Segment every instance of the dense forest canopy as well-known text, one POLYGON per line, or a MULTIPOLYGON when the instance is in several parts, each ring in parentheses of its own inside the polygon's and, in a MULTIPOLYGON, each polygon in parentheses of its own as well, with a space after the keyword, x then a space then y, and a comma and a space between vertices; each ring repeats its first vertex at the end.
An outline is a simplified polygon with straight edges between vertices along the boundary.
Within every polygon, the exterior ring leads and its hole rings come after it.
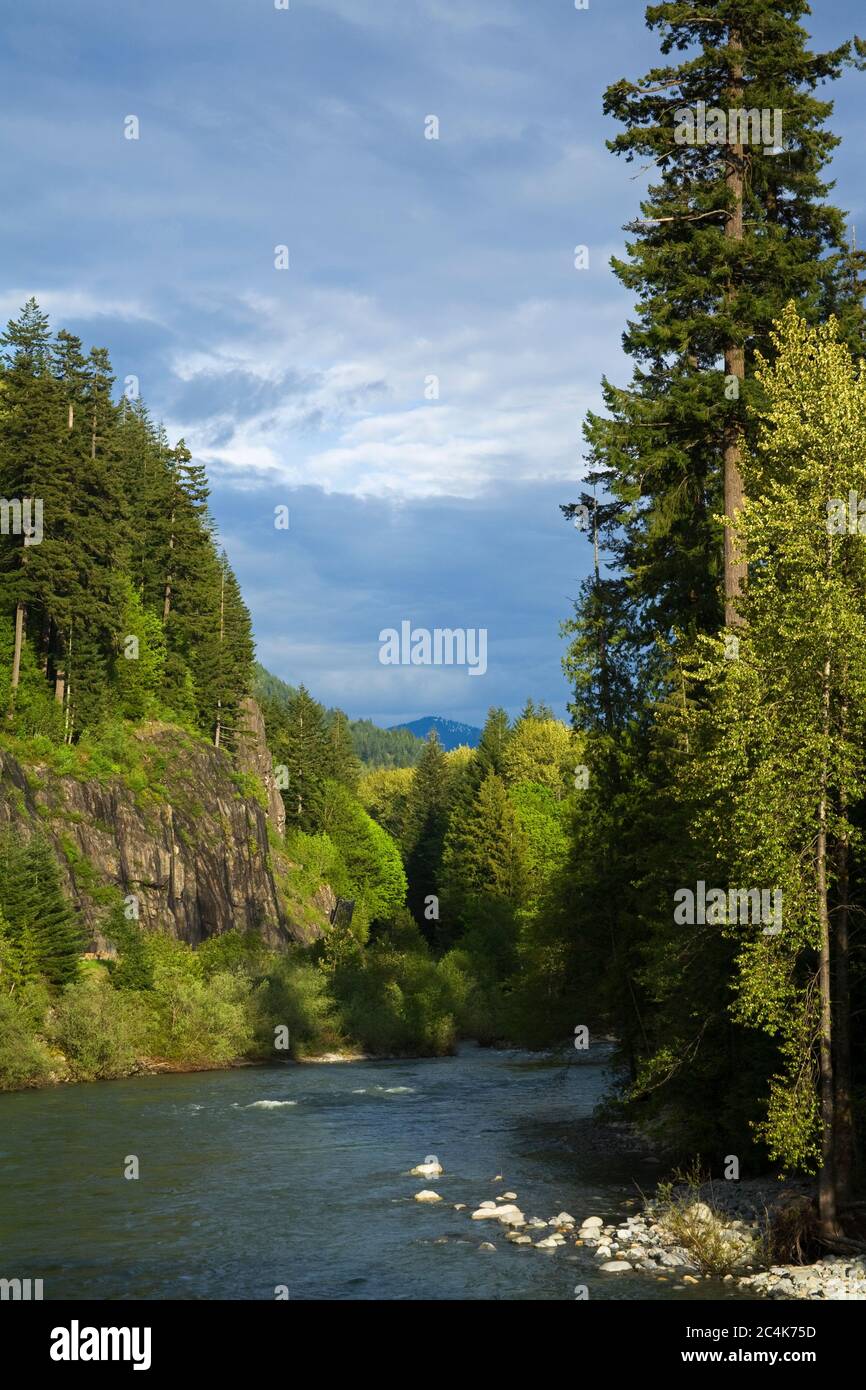
POLYGON ((112 399, 114 379, 107 351, 96 347, 85 353, 80 340, 63 330, 52 336, 47 317, 32 298, 0 338, 4 356, 0 385, 0 495, 4 507, 0 568, 0 698, 8 732, 45 735, 72 743, 110 718, 165 718, 205 733, 218 744, 232 740, 240 704, 252 684, 253 644, 249 614, 209 516, 206 476, 181 439, 172 446, 139 399, 112 399))
MULTIPOLYGON (((295 1048, 348 1040, 385 1051, 447 1051, 462 1034, 491 1040, 533 1029, 532 968, 556 868, 564 862, 574 787, 575 739, 547 708, 530 702, 514 724, 502 710, 492 710, 477 749, 442 750, 434 733, 425 740, 323 707, 303 685, 290 686, 254 663, 250 617, 209 515, 207 478, 182 441, 171 444, 140 401, 116 396, 106 350, 89 351, 64 329, 55 334, 32 299, 5 330, 0 385, 0 492, 3 502, 0 560, 0 743, 26 766, 37 760, 55 773, 127 779, 136 794, 159 799, 163 793, 132 748, 137 730, 154 725, 210 742, 230 761, 238 751, 242 706, 254 693, 264 714, 273 778, 283 798, 293 894, 313 900, 324 885, 352 908, 313 946, 276 955, 254 940, 221 938, 193 950, 160 931, 146 933, 129 914, 129 896, 107 885, 94 889, 104 907, 101 931, 116 953, 98 966, 82 957, 88 939, 75 903, 65 898, 57 855, 71 853, 39 831, 23 846, 9 833, 0 838, 0 1077, 5 1085, 27 1084, 65 1067, 81 1077, 122 1074, 147 1052, 185 1060, 262 1052, 272 1017, 291 1014, 295 1048)), ((93 887, 96 875, 76 856, 76 875, 93 887)), ((248 775, 240 787, 265 800, 248 775)))

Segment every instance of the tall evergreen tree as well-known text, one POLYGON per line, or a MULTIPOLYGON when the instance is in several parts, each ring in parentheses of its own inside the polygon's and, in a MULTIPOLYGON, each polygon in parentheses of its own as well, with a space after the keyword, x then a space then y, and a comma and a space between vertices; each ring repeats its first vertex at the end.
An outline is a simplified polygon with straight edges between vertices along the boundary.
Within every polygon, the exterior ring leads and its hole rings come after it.
POLYGON ((287 828, 314 831, 320 828, 325 784, 329 773, 330 755, 324 709, 310 694, 302 684, 289 700, 280 739, 274 752, 275 760, 286 766, 288 785, 282 792, 286 810, 287 828))
MULTIPOLYGON (((590 414, 585 428, 593 467, 617 505, 613 550, 630 587, 645 639, 658 631, 713 629, 721 619, 723 590, 728 621, 736 621, 736 602, 744 577, 733 526, 722 532, 712 518, 723 511, 731 518, 742 501, 741 461, 757 351, 769 351, 771 324, 792 294, 812 322, 835 310, 850 344, 862 347, 864 323, 859 278, 865 258, 850 250, 842 213, 823 200, 830 187, 821 175, 839 139, 824 128, 833 105, 813 95, 818 85, 834 79, 856 57, 848 42, 826 53, 811 53, 800 20, 809 11, 805 0, 710 0, 699 5, 674 0, 647 7, 647 26, 658 31, 663 56, 677 55, 636 82, 624 79, 607 88, 603 109, 627 127, 608 144, 614 152, 659 170, 629 231, 628 258, 613 258, 614 272, 639 303, 622 341, 636 368, 629 389, 603 382, 608 418, 590 414), (781 113, 781 149, 754 123, 751 112, 781 113)), ((857 62, 866 51, 858 41, 857 62)))
POLYGON ((448 824, 449 798, 448 773, 445 755, 434 729, 428 735, 420 761, 414 771, 407 812, 404 842, 405 861, 409 886, 407 904, 419 925, 427 923, 425 912, 426 901, 431 895, 438 896, 441 863, 444 840, 448 824))

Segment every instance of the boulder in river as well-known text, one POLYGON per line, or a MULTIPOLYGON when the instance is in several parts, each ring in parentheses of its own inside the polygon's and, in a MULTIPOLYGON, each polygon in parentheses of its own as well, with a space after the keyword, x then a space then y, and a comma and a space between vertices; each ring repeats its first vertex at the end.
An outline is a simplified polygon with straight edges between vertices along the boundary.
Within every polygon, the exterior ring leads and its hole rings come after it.
POLYGON ((415 1195, 415 1201, 425 1203, 436 1203, 442 1200, 441 1196, 434 1191, 430 1190, 423 1190, 415 1195))
POLYGON ((495 1219, 507 1225, 526 1225, 524 1214, 513 1204, 504 1204, 500 1205, 483 1203, 477 1210, 472 1213, 472 1220, 495 1219))
POLYGON ((633 1266, 625 1260, 610 1260, 600 1266, 601 1272, 615 1273, 631 1271, 633 1266))
POLYGON ((411 1176, 430 1177, 435 1177, 441 1175, 444 1171, 437 1158, 429 1158, 409 1171, 411 1176))

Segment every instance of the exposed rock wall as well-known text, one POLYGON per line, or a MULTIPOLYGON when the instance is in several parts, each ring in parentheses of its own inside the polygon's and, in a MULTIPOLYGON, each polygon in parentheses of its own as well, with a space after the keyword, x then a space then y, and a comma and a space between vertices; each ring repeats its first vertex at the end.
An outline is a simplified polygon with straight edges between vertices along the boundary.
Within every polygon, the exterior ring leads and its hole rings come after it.
POLYGON ((281 839, 285 833, 286 821, 285 808, 282 797, 276 785, 272 760, 267 744, 264 719, 260 707, 252 697, 248 697, 242 702, 237 744, 236 765, 242 771, 258 777, 266 792, 268 803, 268 819, 281 839))
MULTIPOLYGON (((149 726, 135 733, 145 774, 86 780, 57 774, 44 765, 24 765, 0 749, 0 829, 7 825, 27 840, 40 831, 52 842, 68 889, 92 934, 91 949, 106 948, 98 926, 106 913, 106 885, 137 897, 143 929, 164 929, 192 944, 231 929, 258 931, 270 945, 312 940, 328 929, 327 911, 316 902, 291 902, 284 891, 293 871, 273 836, 269 840, 267 811, 238 778, 226 753, 168 726, 149 726)), ((262 750, 249 739, 245 767, 262 764, 262 750)), ((256 740, 265 733, 249 710, 256 740)), ((279 826, 277 804, 270 802, 279 826)))

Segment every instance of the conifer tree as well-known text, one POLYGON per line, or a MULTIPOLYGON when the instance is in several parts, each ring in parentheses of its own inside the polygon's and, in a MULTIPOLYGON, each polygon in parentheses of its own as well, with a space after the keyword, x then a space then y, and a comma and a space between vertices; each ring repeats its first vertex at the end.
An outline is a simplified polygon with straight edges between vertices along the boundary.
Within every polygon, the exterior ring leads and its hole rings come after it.
POLYGON ((445 836, 448 826, 449 798, 448 772, 445 756, 435 730, 432 730, 425 741, 424 751, 413 775, 407 811, 404 844, 405 859, 409 888, 407 904, 420 925, 425 923, 425 901, 431 895, 439 895, 440 870, 445 836))
POLYGON ((308 831, 318 829, 320 825, 324 787, 327 778, 330 760, 324 709, 310 694, 303 684, 293 694, 288 703, 282 735, 274 752, 275 760, 287 766, 288 786, 282 793, 286 809, 287 827, 308 831))
POLYGON ((742 500, 740 460, 748 429, 745 405, 753 394, 755 353, 768 350, 771 325, 793 293, 810 321, 836 310, 848 343, 863 346, 862 294, 857 274, 865 259, 850 250, 842 212, 823 201, 829 187, 821 175, 838 140, 824 126, 833 106, 813 93, 866 51, 845 42, 827 53, 812 53, 799 21, 809 12, 804 0, 768 7, 765 0, 676 0, 647 7, 647 25, 659 32, 664 63, 636 82, 623 79, 606 90, 603 109, 626 126, 608 145, 628 160, 645 160, 653 173, 624 258, 613 258, 614 272, 638 299, 637 313, 624 334, 624 347, 636 366, 628 389, 603 383, 608 418, 589 414, 586 430, 593 466, 617 506, 615 552, 647 638, 658 631, 714 629, 722 617, 720 594, 724 589, 727 619, 733 622, 744 575, 733 526, 721 532, 712 518, 723 511, 730 519, 742 500), (768 140, 749 113, 781 113, 781 149, 775 148, 776 123, 768 140))
POLYGON ((503 780, 492 770, 485 777, 468 811, 458 809, 452 817, 445 840, 442 861, 442 880, 449 914, 466 926, 471 923, 472 915, 482 901, 503 904, 515 909, 521 906, 526 892, 526 845, 523 833, 503 780))
POLYGON ((77 978, 84 931, 64 896, 54 855, 45 841, 38 837, 24 845, 16 845, 8 832, 0 838, 0 907, 8 924, 10 939, 21 953, 22 967, 29 974, 34 958, 40 972, 51 984, 60 986, 77 978))

